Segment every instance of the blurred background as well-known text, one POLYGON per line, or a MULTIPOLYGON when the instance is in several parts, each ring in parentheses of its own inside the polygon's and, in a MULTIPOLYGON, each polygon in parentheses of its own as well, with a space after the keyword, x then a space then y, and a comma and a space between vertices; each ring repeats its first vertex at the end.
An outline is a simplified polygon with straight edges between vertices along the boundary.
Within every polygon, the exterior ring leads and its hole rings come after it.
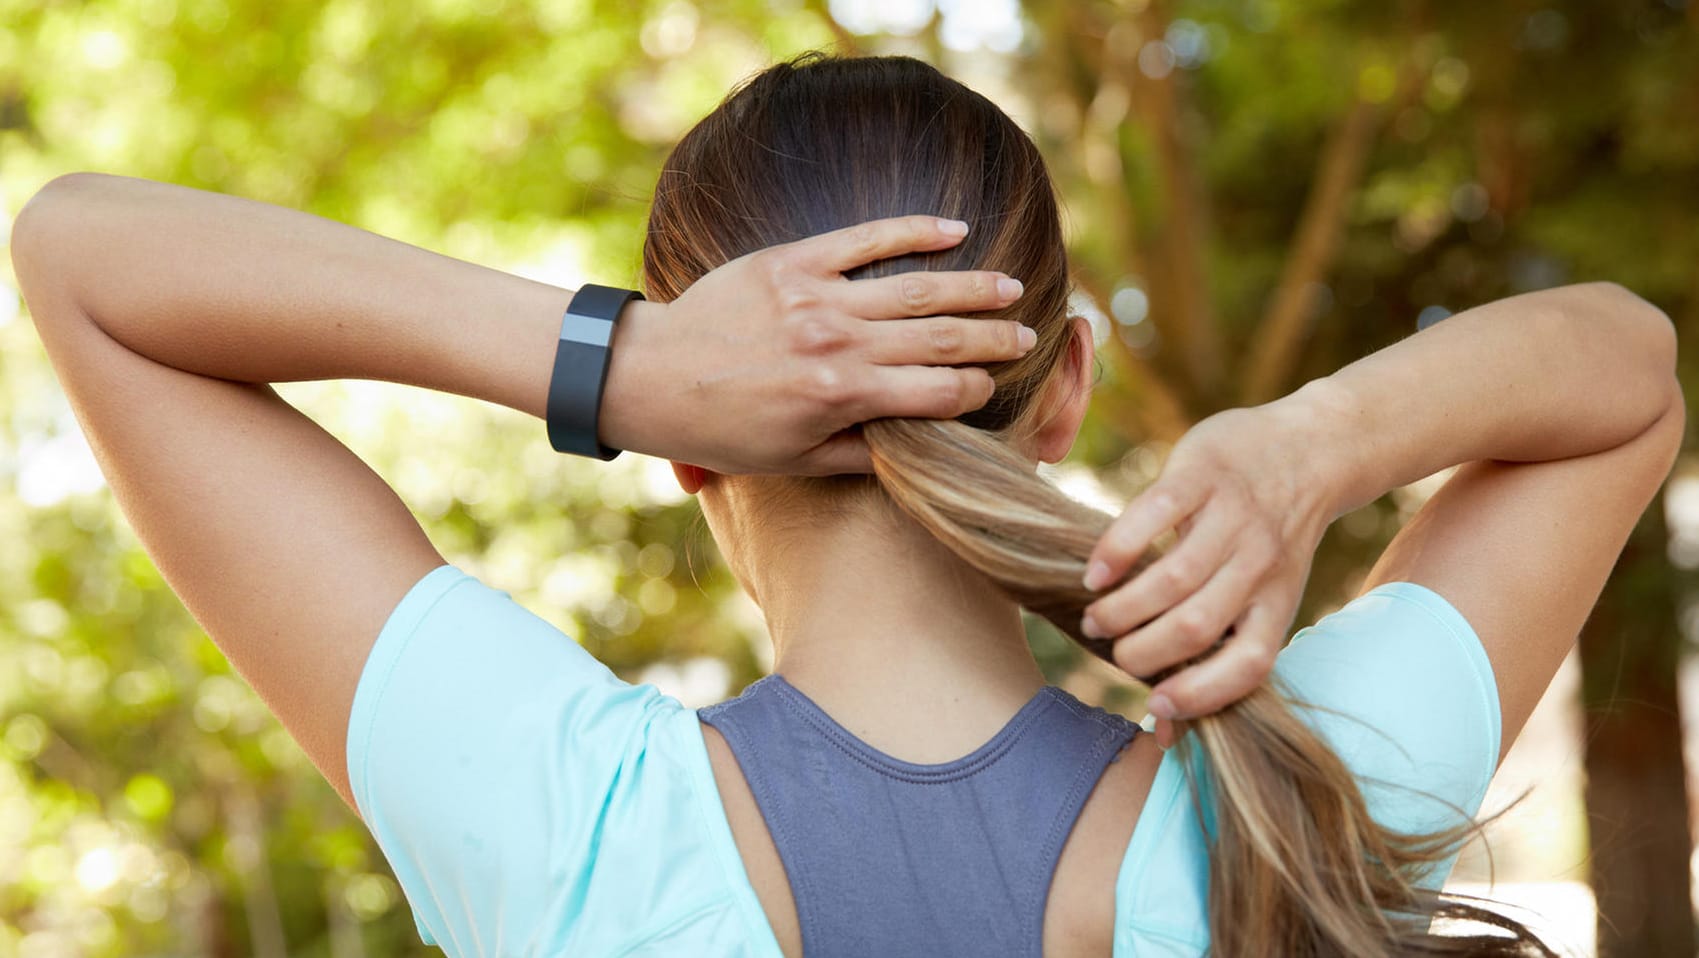
MULTIPOLYGON (((1173 439, 1212 410, 1267 400, 1461 308, 1520 291, 1587 279, 1618 280, 1664 308, 1680 324, 1690 394, 1699 329, 1699 0, 1395 0, 841 0, 446 0, 279 3, 266 0, 0 0, 0 233, 31 193, 56 174, 84 168, 149 177, 286 204, 561 285, 634 283, 647 199, 668 146, 744 76, 809 48, 926 58, 1003 105, 1042 145, 1065 198, 1081 312, 1095 323, 1104 375, 1083 440, 1053 477, 1078 497, 1113 509, 1155 476, 1173 439)), ((427 956, 376 845, 170 594, 115 508, 15 296, 8 265, 0 268, 0 957, 167 955, 427 956)), ((393 386, 352 382, 285 389, 395 484, 447 556, 561 625, 627 679, 654 682, 693 706, 721 700, 762 674, 769 654, 760 616, 738 593, 664 464, 630 454, 609 465, 554 456, 535 422, 503 409, 393 386)), ((1496 783, 1487 811, 1513 806, 1463 858, 1452 887, 1527 905, 1556 944, 1580 955, 1687 956, 1695 952, 1687 726, 1699 712, 1699 677, 1685 651, 1699 626, 1699 462, 1687 455, 1640 525, 1578 646, 1496 783)), ((1438 478, 1400 490, 1338 522, 1323 543, 1299 625, 1339 606, 1438 478)), ((1138 718, 1140 695, 1035 623, 1031 639, 1053 681, 1138 718)))

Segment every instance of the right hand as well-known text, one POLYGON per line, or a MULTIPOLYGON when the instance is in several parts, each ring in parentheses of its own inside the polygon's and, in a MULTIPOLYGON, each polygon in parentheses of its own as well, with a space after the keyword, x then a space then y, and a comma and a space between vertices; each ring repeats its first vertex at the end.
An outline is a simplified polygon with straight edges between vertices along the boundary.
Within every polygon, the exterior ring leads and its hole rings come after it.
POLYGON ((1314 463, 1319 457, 1314 415, 1293 397, 1266 406, 1228 410, 1199 422, 1176 443, 1156 482, 1134 499, 1101 539, 1089 560, 1088 588, 1119 583, 1085 610, 1087 634, 1115 638, 1114 661, 1132 676, 1150 676, 1175 668, 1154 686, 1149 702, 1162 745, 1173 744, 1173 721, 1210 714, 1245 696, 1268 677, 1299 603, 1320 538, 1333 517, 1331 501, 1314 463), (1178 543, 1132 578, 1121 581, 1159 535, 1172 528, 1179 531, 1178 543))
POLYGON ((946 249, 962 241, 939 217, 916 215, 874 221, 747 254, 710 271, 670 304, 633 302, 618 325, 599 433, 608 444, 728 473, 836 474, 872 471, 866 443, 850 427, 871 419, 890 417, 953 418, 983 406, 992 394, 992 378, 981 365, 1018 359, 1036 339, 1031 330, 1011 320, 940 315, 1001 309, 1020 297, 1021 286, 995 271, 917 272, 851 282, 843 274, 859 266, 908 252, 946 249))

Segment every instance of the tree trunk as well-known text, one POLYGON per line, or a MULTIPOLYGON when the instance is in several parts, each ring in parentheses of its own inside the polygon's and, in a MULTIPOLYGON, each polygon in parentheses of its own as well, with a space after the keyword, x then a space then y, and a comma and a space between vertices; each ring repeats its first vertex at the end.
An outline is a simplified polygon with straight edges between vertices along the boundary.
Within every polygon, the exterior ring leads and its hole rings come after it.
POLYGON ((1593 887, 1599 907, 1597 929, 1600 958, 1641 958, 1694 955, 1696 945, 1690 885, 1691 843, 1676 682, 1681 645, 1673 586, 1665 555, 1666 532, 1661 499, 1651 507, 1634 532, 1580 638, 1586 720, 1585 749, 1586 789, 1593 887))

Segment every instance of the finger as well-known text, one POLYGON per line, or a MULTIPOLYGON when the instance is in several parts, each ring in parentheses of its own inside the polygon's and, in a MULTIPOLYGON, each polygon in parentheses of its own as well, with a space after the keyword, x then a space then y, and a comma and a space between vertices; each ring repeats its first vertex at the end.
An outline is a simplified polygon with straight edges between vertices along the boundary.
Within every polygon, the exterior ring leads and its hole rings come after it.
POLYGON ((1198 509, 1207 499, 1207 487, 1200 483, 1163 483, 1160 479, 1157 484, 1135 498, 1099 540, 1090 557, 1084 583, 1088 589, 1100 589, 1122 578, 1143 555, 1153 540, 1198 509))
POLYGON ((1278 615, 1261 603, 1252 606, 1236 625, 1234 635, 1215 653, 1198 664, 1183 669, 1154 688, 1151 698, 1162 697, 1172 704, 1174 718, 1189 718, 1212 714, 1239 700, 1267 680, 1272 670, 1289 618, 1278 615))
POLYGON ((1175 722, 1167 719, 1159 719, 1156 723, 1155 732, 1159 748, 1165 751, 1173 746, 1177 740, 1178 730, 1175 722))
POLYGON ((1140 628, 1180 603, 1210 580, 1225 565, 1240 525, 1215 511, 1200 514, 1198 522, 1179 541, 1177 545, 1116 589, 1095 601, 1085 609, 1081 632, 1092 638, 1120 636, 1140 628))
POLYGON ((910 252, 937 250, 956 246, 966 234, 966 224, 959 221, 924 215, 911 215, 871 221, 811 237, 789 245, 800 263, 819 274, 841 273, 871 262, 910 252))
POLYGON ((1027 353, 1036 341, 1036 333, 1022 324, 1001 320, 940 318, 894 320, 865 325, 863 329, 868 341, 869 359, 883 365, 946 365, 1001 362, 1016 359, 1027 353))
POLYGON ((1018 299, 1023 291, 1022 283, 1002 273, 991 271, 964 271, 960 272, 914 272, 886 277, 830 284, 829 300, 845 312, 866 319, 886 319, 983 311, 1004 307, 1018 299))
POLYGON ((1113 654, 1117 665, 1133 676, 1151 676, 1208 652, 1243 613, 1265 569, 1241 557, 1235 557, 1197 591, 1147 624, 1116 642, 1113 654))
POLYGON ((819 476, 872 473, 873 469, 869 450, 865 441, 858 431, 847 430, 836 434, 803 456, 797 465, 799 475, 819 476))
POLYGON ((854 410, 855 422, 888 417, 905 417, 951 419, 979 408, 990 399, 994 386, 991 376, 984 369, 976 367, 955 368, 943 366, 875 366, 869 368, 866 389, 854 410))

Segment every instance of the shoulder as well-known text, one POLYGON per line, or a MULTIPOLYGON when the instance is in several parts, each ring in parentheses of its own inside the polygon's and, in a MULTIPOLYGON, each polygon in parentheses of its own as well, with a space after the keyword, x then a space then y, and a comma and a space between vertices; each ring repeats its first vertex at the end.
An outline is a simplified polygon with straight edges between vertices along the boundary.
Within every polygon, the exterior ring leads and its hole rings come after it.
POLYGON ((1451 826, 1477 811, 1496 768, 1500 749, 1500 711, 1493 671, 1481 642, 1465 617, 1438 593, 1412 582, 1389 582, 1371 590, 1297 634, 1277 662, 1274 675, 1303 718, 1333 747, 1362 783, 1371 811, 1384 826, 1418 832, 1451 826))
POLYGON ((1194 957, 1208 953, 1208 845, 1178 749, 1164 753, 1144 805, 1141 810, 1116 883, 1113 956, 1194 957))
POLYGON ((393 611, 372 650, 356 692, 347 753, 360 812, 396 873, 426 940, 459 954, 490 947, 507 954, 640 952, 651 939, 728 949, 731 941, 756 941, 736 852, 719 806, 697 716, 651 685, 633 685, 614 675, 568 635, 510 598, 449 565, 423 577, 393 611))
MULTIPOLYGON (((1397 582, 1381 585, 1299 632, 1278 658, 1275 679, 1294 702, 1297 714, 1321 735, 1354 773, 1377 822, 1403 831, 1425 831, 1452 826, 1477 813, 1497 764, 1500 712, 1491 667, 1471 625, 1445 598, 1415 583, 1397 582)), ((1165 753, 1125 855, 1116 888, 1115 955, 1197 956, 1208 950, 1208 848, 1205 819, 1210 799, 1194 802, 1180 749, 1165 753)), ((1439 884, 1450 867, 1445 863, 1424 884, 1439 884)))

